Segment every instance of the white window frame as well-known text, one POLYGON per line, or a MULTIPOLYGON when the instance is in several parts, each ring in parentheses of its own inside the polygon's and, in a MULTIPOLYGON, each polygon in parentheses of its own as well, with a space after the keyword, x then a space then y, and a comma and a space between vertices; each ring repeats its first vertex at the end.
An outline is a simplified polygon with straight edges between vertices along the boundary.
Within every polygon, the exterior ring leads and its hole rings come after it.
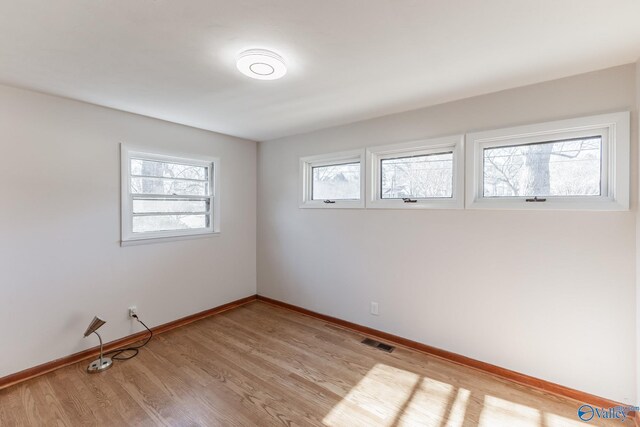
POLYGON ((302 208, 365 208, 365 184, 366 178, 365 161, 365 149, 354 150, 304 157, 300 158, 300 200, 299 207, 302 208), (326 203, 322 200, 312 200, 312 194, 313 177, 312 175, 314 167, 318 167, 350 163, 356 163, 360 163, 360 198, 357 200, 331 200, 331 203, 326 203))
POLYGON ((368 173, 366 192, 367 196, 366 208, 407 209, 464 209, 464 134, 457 135, 368 148, 366 152, 368 173), (381 197, 381 160, 403 157, 443 153, 452 151, 453 157, 452 198, 414 198, 415 202, 406 202, 402 199, 385 199, 381 197))
MULTIPOLYGON (((121 144, 121 242, 122 246, 204 237, 219 234, 220 230, 220 182, 219 178, 220 168, 220 158, 171 152, 147 147, 138 147, 121 144), (200 197, 209 199, 209 225, 206 229, 186 230, 175 230, 138 233, 133 233, 133 201, 135 197, 131 192, 131 172, 130 167, 132 158, 139 158, 167 162, 183 163, 209 167, 209 195, 200 197)), ((152 197, 169 198, 173 196, 161 195, 145 195, 139 197, 146 198, 152 197)), ((176 198, 184 198, 184 196, 176 196, 176 198)))
POLYGON ((629 209, 630 176, 629 172, 630 150, 630 113, 627 111, 521 126, 467 134, 467 208, 476 209, 568 210, 585 210, 620 211, 629 209), (601 176, 601 196, 572 196, 568 197, 546 196, 546 202, 526 202, 527 197, 483 197, 483 152, 485 148, 544 142, 586 136, 602 136, 601 176))

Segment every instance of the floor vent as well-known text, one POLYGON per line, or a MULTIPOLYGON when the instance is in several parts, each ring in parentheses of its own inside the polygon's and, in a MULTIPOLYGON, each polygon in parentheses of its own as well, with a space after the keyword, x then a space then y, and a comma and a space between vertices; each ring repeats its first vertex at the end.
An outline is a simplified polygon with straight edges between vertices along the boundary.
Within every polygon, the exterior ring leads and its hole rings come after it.
POLYGON ((369 338, 365 338, 362 342, 364 344, 378 349, 386 352, 391 353, 395 348, 395 347, 369 338))

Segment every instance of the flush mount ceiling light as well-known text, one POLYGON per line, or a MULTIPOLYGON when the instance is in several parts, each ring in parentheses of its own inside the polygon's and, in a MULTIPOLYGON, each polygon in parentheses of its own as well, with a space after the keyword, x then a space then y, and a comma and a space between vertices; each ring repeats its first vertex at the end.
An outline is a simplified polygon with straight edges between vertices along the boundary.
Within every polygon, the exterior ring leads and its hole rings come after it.
POLYGON ((263 49, 252 49, 241 52, 238 56, 237 65, 238 70, 247 76, 255 79, 264 80, 274 80, 283 77, 286 73, 286 66, 282 57, 271 51, 263 49))

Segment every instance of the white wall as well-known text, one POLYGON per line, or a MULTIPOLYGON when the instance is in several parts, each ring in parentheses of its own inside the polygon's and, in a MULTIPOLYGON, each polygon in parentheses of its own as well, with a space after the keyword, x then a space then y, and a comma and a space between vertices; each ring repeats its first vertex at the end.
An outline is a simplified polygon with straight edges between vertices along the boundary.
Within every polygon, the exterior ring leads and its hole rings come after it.
MULTIPOLYGON (((634 64, 596 72, 268 142, 259 144, 258 223, 258 290, 259 294, 405 337, 594 394, 629 403, 636 402, 635 375, 635 212, 582 212, 342 210, 298 209, 298 158, 302 156, 471 131, 631 109, 636 121, 635 68, 634 64), (369 315, 369 301, 379 301, 380 316, 369 315)), ((636 205, 637 133, 633 131, 633 211, 636 205)))
POLYGON ((150 325, 160 324, 254 294, 256 290, 255 269, 256 143, 92 105, 18 89, 0 86, 0 337, 2 348, 0 359, 0 377, 98 344, 96 337, 83 339, 82 333, 94 314, 101 314, 108 322, 100 331, 107 341, 139 331, 140 326, 126 318, 129 304, 137 304, 141 318, 150 325), (221 157, 222 234, 214 237, 129 247, 120 247, 120 181, 119 142, 221 157))

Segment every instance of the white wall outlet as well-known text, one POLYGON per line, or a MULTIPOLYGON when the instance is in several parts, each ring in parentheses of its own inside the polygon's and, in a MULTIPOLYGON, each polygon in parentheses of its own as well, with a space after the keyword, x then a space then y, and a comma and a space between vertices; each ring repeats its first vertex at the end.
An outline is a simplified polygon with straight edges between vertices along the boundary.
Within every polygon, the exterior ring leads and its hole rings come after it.
POLYGON ((379 313, 378 306, 378 302, 371 302, 370 305, 370 313, 373 315, 378 315, 379 313))
POLYGON ((137 307, 135 306, 130 306, 129 309, 129 317, 132 318, 133 318, 134 315, 137 315, 137 307))

